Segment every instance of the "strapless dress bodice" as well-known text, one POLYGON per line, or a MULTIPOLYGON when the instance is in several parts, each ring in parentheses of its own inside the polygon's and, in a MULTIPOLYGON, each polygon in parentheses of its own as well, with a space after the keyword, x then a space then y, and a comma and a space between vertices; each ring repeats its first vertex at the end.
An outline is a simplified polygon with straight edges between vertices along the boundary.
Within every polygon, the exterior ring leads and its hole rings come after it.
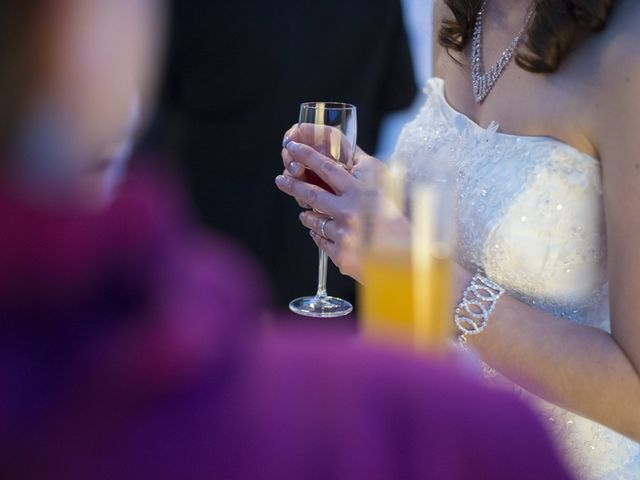
MULTIPOLYGON (((484 128, 453 108, 446 100, 443 79, 434 78, 428 81, 425 91, 428 99, 416 118, 403 129, 393 157, 404 163, 409 181, 416 183, 444 173, 451 178, 455 192, 457 240, 456 260, 471 272, 480 271, 505 288, 510 295, 529 305, 570 321, 610 331, 608 293, 606 234, 600 168, 598 160, 554 138, 503 134, 496 123, 484 128)), ((540 407, 546 421, 561 440, 561 445, 580 478, 599 479, 640 478, 640 445, 597 424, 540 400, 540 407)))

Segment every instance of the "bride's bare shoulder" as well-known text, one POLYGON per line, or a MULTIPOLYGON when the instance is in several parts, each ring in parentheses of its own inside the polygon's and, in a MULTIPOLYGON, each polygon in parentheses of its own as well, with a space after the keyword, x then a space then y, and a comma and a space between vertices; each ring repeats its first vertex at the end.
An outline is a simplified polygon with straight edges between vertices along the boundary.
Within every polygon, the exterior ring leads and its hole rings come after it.
POLYGON ((632 69, 640 65, 640 43, 638 39, 638 29, 640 25, 640 3, 636 0, 622 0, 615 3, 615 7, 604 29, 600 32, 594 33, 579 56, 581 60, 591 71, 595 81, 608 83, 620 73, 630 68, 632 69))
POLYGON ((616 5, 605 29, 594 35, 592 44, 584 53, 593 84, 591 89, 593 94, 602 100, 601 104, 607 109, 615 109, 621 107, 628 108, 631 104, 638 105, 640 97, 640 43, 638 39, 638 30, 640 26, 640 3, 636 0, 620 0, 616 5))
POLYGON ((604 61, 621 61, 621 56, 627 58, 626 62, 638 63, 640 52, 640 42, 638 42, 638 29, 640 26, 640 3, 636 0, 621 0, 615 3, 615 7, 609 19, 605 29, 594 36, 597 46, 597 57, 604 61))
POLYGON ((640 44, 637 31, 640 25, 640 3, 636 0, 619 0, 604 30, 593 35, 586 47, 579 51, 576 59, 579 66, 571 74, 576 84, 581 82, 586 88, 580 90, 583 103, 594 143, 604 157, 612 157, 606 153, 619 150, 621 145, 633 137, 630 133, 640 130, 640 44), (625 141, 620 139, 620 134, 624 134, 625 141))

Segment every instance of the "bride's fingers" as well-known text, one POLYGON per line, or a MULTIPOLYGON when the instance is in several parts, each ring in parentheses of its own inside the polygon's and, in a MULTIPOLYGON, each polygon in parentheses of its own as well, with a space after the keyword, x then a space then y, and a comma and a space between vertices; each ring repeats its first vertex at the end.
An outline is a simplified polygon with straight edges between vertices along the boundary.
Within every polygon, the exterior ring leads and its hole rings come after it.
MULTIPOLYGON (((309 205, 299 200, 294 197, 294 199, 301 208, 306 210, 311 208, 309 205)), ((284 176, 293 177, 289 171, 285 169, 282 174, 284 176)))
POLYGON ((337 249, 337 245, 333 242, 324 238, 317 234, 311 229, 310 235, 318 247, 327 253, 330 258, 336 258, 337 253, 338 253, 337 249))
POLYGON ((369 181, 377 181, 384 170, 387 168, 385 164, 379 160, 366 154, 362 153, 354 164, 354 166, 351 170, 351 174, 357 179, 360 180, 369 179, 369 181))
POLYGON ((282 147, 286 148, 287 144, 292 141, 297 141, 298 137, 298 131, 299 129, 298 124, 294 124, 290 129, 286 131, 283 138, 282 147))
POLYGON ((304 167, 313 170, 316 174, 336 191, 340 193, 345 192, 353 188, 355 184, 355 179, 341 164, 326 157, 309 146, 295 142, 291 142, 285 147, 291 156, 292 161, 298 163, 304 167))
POLYGON ((287 175, 281 175, 276 178, 276 185, 282 191, 295 198, 299 202, 308 205, 312 208, 325 213, 330 216, 339 216, 341 210, 340 199, 334 195, 321 188, 296 179, 287 175))
POLYGON ((311 211, 309 212, 304 212, 300 214, 300 219, 303 225, 318 235, 323 237, 333 242, 337 242, 339 239, 339 229, 336 221, 326 216, 311 211))
POLYGON ((360 152, 359 148, 351 142, 349 138, 338 128, 327 125, 322 125, 311 123, 303 123, 298 125, 296 131, 287 138, 292 141, 310 146, 317 151, 324 155, 328 155, 328 152, 333 152, 331 156, 337 155, 337 160, 348 168, 353 166, 354 154, 360 152))
POLYGON ((295 161, 291 155, 284 147, 281 153, 283 161, 285 167, 287 172, 291 175, 297 178, 302 178, 305 172, 305 168, 299 163, 295 161))

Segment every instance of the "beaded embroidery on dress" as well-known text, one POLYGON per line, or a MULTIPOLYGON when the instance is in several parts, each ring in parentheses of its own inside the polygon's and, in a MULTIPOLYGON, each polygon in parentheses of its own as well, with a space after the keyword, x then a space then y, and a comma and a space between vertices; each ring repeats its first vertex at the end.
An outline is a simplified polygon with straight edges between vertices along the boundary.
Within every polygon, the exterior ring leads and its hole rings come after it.
MULTIPOLYGON (((434 171, 451 171, 455 177, 458 244, 457 261, 471 272, 480 270, 520 301, 570 321, 610 331, 606 266, 606 244, 600 168, 597 160, 553 138, 500 134, 495 123, 485 129, 451 107, 445 99, 443 79, 428 80, 426 103, 414 121, 404 127, 393 158, 401 158, 407 169, 407 177, 413 181, 433 175, 434 171)), ((580 479, 640 479, 640 445, 598 424, 537 399, 544 419, 558 437, 560 446, 580 479)))

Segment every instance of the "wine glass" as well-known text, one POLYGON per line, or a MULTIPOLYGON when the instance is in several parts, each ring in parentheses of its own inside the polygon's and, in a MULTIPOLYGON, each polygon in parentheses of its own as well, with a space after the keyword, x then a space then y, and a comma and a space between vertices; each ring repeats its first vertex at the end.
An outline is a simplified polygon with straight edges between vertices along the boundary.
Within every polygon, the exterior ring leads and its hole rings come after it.
MULTIPOLYGON (((353 163, 356 149, 357 131, 357 114, 355 106, 337 102, 308 102, 301 105, 298 125, 299 129, 299 142, 310 146, 320 153, 350 169, 353 163)), ((333 318, 347 315, 352 312, 353 306, 348 302, 339 298, 328 296, 326 289, 328 258, 326 253, 320 248, 319 255, 319 263, 318 286, 316 295, 299 298, 292 301, 289 305, 291 311, 303 316, 323 318, 333 318)), ((314 171, 306 170, 306 181, 330 192, 334 192, 314 171)))

